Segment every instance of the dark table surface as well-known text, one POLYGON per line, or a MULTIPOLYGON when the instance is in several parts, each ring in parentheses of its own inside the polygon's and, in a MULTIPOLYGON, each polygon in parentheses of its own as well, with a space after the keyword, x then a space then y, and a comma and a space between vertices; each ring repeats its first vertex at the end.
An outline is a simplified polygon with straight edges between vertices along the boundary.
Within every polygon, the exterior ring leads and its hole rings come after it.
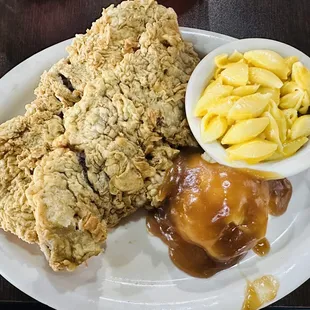
MULTIPOLYGON (((160 2, 175 9, 179 15, 180 25, 214 31, 239 38, 254 37, 263 37, 282 41, 296 47, 310 56, 310 0, 161 0, 160 2)), ((0 0, 0 77, 15 66, 33 54, 51 45, 72 37, 77 33, 82 33, 92 24, 90 23, 100 16, 102 7, 122 1, 100 0, 0 0)), ((0 276, 0 309, 24 308, 26 304, 31 304, 32 309, 46 309, 47 307, 38 303, 14 287, 0 276)), ((295 291, 275 304, 272 308, 284 307, 288 309, 310 307, 310 280, 295 291)))

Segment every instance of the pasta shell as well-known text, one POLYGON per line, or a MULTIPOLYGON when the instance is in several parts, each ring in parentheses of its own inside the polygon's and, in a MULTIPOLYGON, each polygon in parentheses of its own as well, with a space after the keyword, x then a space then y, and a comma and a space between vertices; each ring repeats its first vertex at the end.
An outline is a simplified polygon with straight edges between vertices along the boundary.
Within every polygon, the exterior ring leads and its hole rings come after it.
POLYGON ((224 84, 231 85, 235 87, 242 86, 246 85, 248 83, 249 75, 249 69, 247 64, 243 63, 233 63, 227 65, 226 69, 224 69, 221 73, 222 78, 224 84))
POLYGON ((291 130, 291 139, 295 140, 296 139, 303 136, 308 137, 310 134, 310 115, 305 115, 298 118, 297 119, 293 124, 291 130))
POLYGON ((281 96, 284 96, 290 93, 292 93, 298 90, 302 90, 301 89, 296 82, 292 81, 287 81, 287 83, 286 81, 280 91, 281 92, 281 96))
POLYGON ((264 94, 266 95, 256 93, 256 94, 251 95, 242 97, 237 101, 236 101, 234 105, 230 110, 228 116, 228 118, 235 120, 241 120, 250 118, 254 118, 259 116, 263 113, 267 106, 270 100, 271 95, 267 94, 264 94))
POLYGON ((211 119, 215 117, 216 116, 210 113, 207 113, 201 120, 201 132, 205 131, 208 125, 211 120, 211 119))
POLYGON ((240 121, 231 127, 227 132, 223 138, 221 142, 223 144, 237 144, 245 142, 251 140, 256 137, 260 134, 265 130, 269 123, 269 119, 267 117, 263 117, 261 118, 257 118, 241 121, 240 121))
POLYGON ((301 87, 303 90, 307 90, 310 95, 310 72, 301 62, 297 62, 293 64, 292 69, 292 80, 296 82, 300 88, 301 87))
POLYGON ((289 68, 290 72, 289 70, 289 74, 291 74, 293 64, 299 61, 298 57, 296 56, 292 56, 284 58, 285 63, 286 63, 289 68))
POLYGON ((291 156, 297 152, 301 147, 307 143, 309 139, 306 137, 302 137, 295 140, 291 141, 288 142, 283 145, 283 153, 285 157, 287 157, 291 156))
POLYGON ((200 123, 201 131, 201 135, 203 135, 203 134, 206 130, 210 122, 213 118, 215 118, 214 114, 208 113, 201 119, 201 125, 200 123))
POLYGON ((262 132, 261 134, 256 137, 262 140, 266 140, 267 138, 265 132, 262 132))
POLYGON ((270 113, 276 121, 278 125, 280 139, 282 143, 286 140, 287 136, 287 124, 286 119, 283 112, 277 107, 276 103, 272 100, 270 102, 270 113))
POLYGON ((293 123, 297 120, 298 116, 297 110, 293 109, 286 109, 282 111, 286 119, 287 125, 290 129, 292 127, 293 123))
POLYGON ((283 144, 283 150, 282 152, 276 151, 272 156, 265 160, 271 161, 280 160, 289 157, 293 155, 307 143, 309 139, 305 137, 302 137, 292 141, 289 141, 283 144))
POLYGON ((215 64, 218 68, 225 68, 227 66, 228 62, 228 54, 221 54, 217 56, 216 56, 214 60, 215 64))
POLYGON ((288 137, 292 136, 291 135, 291 129, 288 129, 288 137))
POLYGON ((280 102, 280 89, 276 88, 260 87, 258 90, 259 93, 264 94, 271 94, 271 98, 278 106, 280 102))
POLYGON ((223 70, 223 68, 218 68, 220 67, 216 68, 214 75, 214 78, 217 79, 220 77, 221 73, 223 70))
POLYGON ((231 119, 227 118, 228 126, 231 126, 236 123, 236 121, 231 119))
POLYGON ((288 94, 284 96, 280 99, 280 103, 279 107, 282 109, 286 109, 293 108, 297 110, 299 109, 302 103, 303 98, 304 94, 302 91, 298 90, 296 91, 288 94))
POLYGON ((209 143, 214 141, 221 137, 226 131, 228 127, 227 121, 225 117, 216 116, 210 120, 205 128, 203 129, 202 134, 202 141, 205 143, 209 143))
POLYGON ((195 116, 200 117, 204 116, 207 112, 209 107, 216 102, 219 98, 229 96, 232 92, 233 88, 232 86, 224 85, 217 83, 210 88, 207 88, 204 94, 200 99, 198 102, 194 112, 195 116))
POLYGON ((209 106, 211 106, 213 102, 214 98, 212 96, 208 95, 204 95, 204 96, 200 98, 195 109, 194 114, 197 117, 201 117, 205 115, 208 111, 209 106))
POLYGON ((279 79, 279 77, 272 72, 265 69, 253 67, 249 67, 249 79, 252 84, 260 84, 261 86, 273 88, 280 88, 283 86, 283 82, 279 79))
MULTIPOLYGON (((279 133, 281 142, 283 143, 287 138, 287 123, 285 118, 284 115, 283 116, 279 118, 275 118, 276 121, 278 125, 279 129, 279 133)), ((281 114, 283 114, 282 110, 281 112, 280 110, 281 114)))
POLYGON ((303 114, 307 114, 307 113, 309 109, 310 103, 310 99, 307 91, 305 91, 304 94, 302 101, 301 108, 300 106, 299 113, 303 114))
POLYGON ((255 93, 256 93, 260 86, 261 85, 244 85, 246 86, 241 86, 234 89, 232 93, 232 95, 241 97, 251 95, 255 93))
POLYGON ((221 98, 214 104, 208 109, 209 113, 227 117, 228 114, 230 110, 233 106, 235 102, 240 98, 236 96, 229 96, 227 97, 221 98))
POLYGON ((231 63, 232 62, 238 62, 242 60, 243 60, 243 54, 239 52, 236 49, 233 54, 228 57, 228 61, 231 63))
POLYGON ((233 145, 226 150, 231 160, 243 160, 251 164, 254 164, 260 162, 269 157, 275 152, 278 146, 277 144, 269 141, 257 139, 241 144, 233 145))
POLYGON ((209 92, 211 92, 213 88, 217 88, 220 85, 222 85, 222 80, 220 79, 216 79, 214 80, 214 79, 210 81, 210 82, 205 89, 203 93, 203 95, 204 95, 209 92))
POLYGON ((278 125, 275 119, 271 114, 270 112, 265 112, 263 115, 269 119, 268 125, 265 131, 266 136, 268 140, 273 142, 277 144, 278 146, 278 150, 281 151, 282 151, 283 146, 280 138, 280 134, 278 125))
POLYGON ((285 158, 285 156, 283 152, 275 151, 271 156, 265 159, 265 161, 277 161, 285 158))
POLYGON ((290 70, 287 64, 282 56, 281 56, 277 53, 273 51, 267 50, 255 50, 244 53, 244 58, 250 63, 260 68, 266 69, 272 72, 277 75, 280 79, 286 80, 290 70))

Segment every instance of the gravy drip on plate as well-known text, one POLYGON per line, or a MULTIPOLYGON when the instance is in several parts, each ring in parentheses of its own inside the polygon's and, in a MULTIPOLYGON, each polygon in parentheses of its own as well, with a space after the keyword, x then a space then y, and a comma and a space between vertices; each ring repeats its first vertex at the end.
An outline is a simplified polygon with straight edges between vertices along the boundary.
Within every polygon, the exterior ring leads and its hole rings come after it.
POLYGON ((254 310, 258 309, 265 304, 270 302, 275 299, 277 295, 279 287, 279 283, 273 276, 269 275, 268 276, 264 276, 252 282, 248 281, 246 290, 246 294, 242 309, 243 310, 254 310))
POLYGON ((247 252, 255 247, 255 251, 260 255, 268 254, 268 240, 264 240, 267 226, 269 207, 272 214, 282 214, 286 209, 291 196, 292 188, 288 180, 267 181, 247 172, 216 164, 209 163, 201 158, 201 154, 197 152, 184 152, 178 157, 173 166, 166 176, 160 195, 164 205, 148 216, 147 225, 150 232, 164 241, 169 247, 169 253, 172 260, 177 267, 189 274, 196 277, 208 277, 237 263, 247 252))
POLYGON ((254 247, 253 250, 256 254, 260 256, 264 256, 268 254, 270 250, 270 246, 269 241, 265 238, 264 238, 258 242, 254 247))

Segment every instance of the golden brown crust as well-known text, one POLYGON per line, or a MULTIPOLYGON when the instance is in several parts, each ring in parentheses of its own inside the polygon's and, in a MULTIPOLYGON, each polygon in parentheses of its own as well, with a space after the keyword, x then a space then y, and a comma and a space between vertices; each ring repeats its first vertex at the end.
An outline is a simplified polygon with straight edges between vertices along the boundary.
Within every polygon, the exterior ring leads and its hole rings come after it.
POLYGON ((0 176, 1 180, 0 185, 0 227, 15 234, 26 242, 32 243, 37 241, 37 237, 32 207, 27 200, 25 193, 32 179, 33 170, 36 166, 37 162, 51 149, 53 140, 63 132, 62 122, 60 118, 48 113, 36 113, 28 117, 22 116, 16 117, 5 123, 0 125, 0 176))
POLYGON ((26 193, 30 203, 34 208, 34 213, 36 221, 35 227, 37 232, 40 246, 54 271, 65 269, 72 270, 92 256, 97 255, 101 252, 101 247, 106 238, 106 222, 101 220, 101 216, 98 210, 98 206, 101 202, 98 196, 87 183, 83 174, 83 169, 79 163, 78 157, 74 152, 64 149, 58 149, 45 156, 35 170, 32 183, 29 186, 26 193))
POLYGON ((0 126, 0 164, 2 168, 0 175, 5 181, 0 186, 0 227, 15 233, 25 241, 38 243, 54 270, 72 270, 91 256, 99 254, 106 235, 106 226, 114 226, 123 218, 143 206, 149 208, 158 206, 158 189, 180 146, 196 145, 187 124, 184 112, 184 95, 189 77, 199 60, 191 45, 183 41, 179 32, 176 15, 172 9, 167 9, 151 0, 124 1, 117 7, 112 6, 103 11, 102 17, 94 23, 85 35, 78 35, 68 49, 69 55, 43 74, 39 85, 35 92, 37 99, 26 107, 26 115, 16 118, 0 126))

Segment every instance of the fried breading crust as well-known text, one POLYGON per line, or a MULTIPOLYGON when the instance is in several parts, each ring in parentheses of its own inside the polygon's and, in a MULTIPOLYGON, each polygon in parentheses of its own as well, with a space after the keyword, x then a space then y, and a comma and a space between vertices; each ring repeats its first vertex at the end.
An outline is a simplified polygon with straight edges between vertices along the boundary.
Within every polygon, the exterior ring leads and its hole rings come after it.
POLYGON ((30 116, 20 116, 12 119, 0 125, 0 227, 15 234, 27 242, 32 243, 37 241, 37 236, 32 206, 28 202, 25 193, 32 179, 33 171, 40 159, 52 149, 52 141, 63 132, 62 120, 58 117, 48 112, 42 113, 35 113, 30 116))
MULTIPOLYGON (((181 39, 175 13, 171 10, 166 9, 162 12, 162 7, 152 6, 150 1, 149 10, 160 9, 160 14, 152 12, 151 16, 159 16, 154 22, 139 26, 142 31, 135 44, 135 48, 125 54, 120 52, 118 59, 122 59, 112 70, 108 67, 101 71, 100 77, 89 82, 83 90, 83 95, 80 101, 64 113, 64 125, 66 130, 60 145, 72 146, 85 154, 89 180, 94 188, 103 196, 112 195, 112 203, 106 220, 110 226, 117 224, 121 218, 128 215, 130 209, 135 210, 141 205, 154 207, 158 205, 157 193, 165 172, 172 164, 172 160, 178 152, 177 147, 196 145, 191 135, 185 119, 184 110, 184 98, 187 82, 193 69, 199 60, 191 47, 181 39), (133 154, 127 154, 131 148, 129 144, 139 149, 141 165, 140 169, 133 161, 133 154), (160 155, 165 157, 165 166, 158 165, 158 159, 152 158, 164 148, 166 152, 160 155), (113 155, 114 170, 112 175, 106 166, 111 160, 113 155), (108 151, 111 144, 118 145, 117 153, 108 151), (128 185, 122 186, 127 180, 132 180, 128 185), (116 183, 116 179, 123 181, 116 183)), ((92 72, 96 72, 97 66, 106 66, 103 62, 95 65, 91 62, 88 66, 94 66, 92 72)), ((93 51, 85 59, 92 59, 93 51)), ((85 55, 85 52, 73 55, 85 55)))
POLYGON ((102 220, 98 208, 102 202, 94 191, 90 187, 85 179, 83 169, 79 162, 78 155, 70 150, 62 149, 57 149, 44 157, 36 168, 34 173, 33 180, 27 191, 27 196, 31 205, 35 206, 34 214, 35 216, 35 228, 38 235, 40 247, 48 260, 50 265, 55 271, 63 269, 73 270, 80 264, 92 256, 97 255, 101 252, 101 246, 106 238, 106 222, 102 220))
POLYGON ((24 240, 30 242, 38 242, 53 270, 72 270, 91 256, 99 254, 106 237, 106 226, 114 226, 123 218, 143 206, 149 208, 158 206, 158 191, 166 171, 170 168, 180 146, 192 146, 196 144, 187 125, 184 110, 184 96, 189 77, 199 60, 191 44, 184 42, 179 31, 175 12, 162 6, 151 0, 124 1, 117 7, 111 6, 103 11, 102 17, 95 22, 85 35, 78 35, 68 49, 69 55, 43 74, 39 85, 35 92, 37 100, 26 106, 26 115, 16 118, 0 126, 0 175, 5 181, 0 188, 0 226, 16 234, 24 240))

